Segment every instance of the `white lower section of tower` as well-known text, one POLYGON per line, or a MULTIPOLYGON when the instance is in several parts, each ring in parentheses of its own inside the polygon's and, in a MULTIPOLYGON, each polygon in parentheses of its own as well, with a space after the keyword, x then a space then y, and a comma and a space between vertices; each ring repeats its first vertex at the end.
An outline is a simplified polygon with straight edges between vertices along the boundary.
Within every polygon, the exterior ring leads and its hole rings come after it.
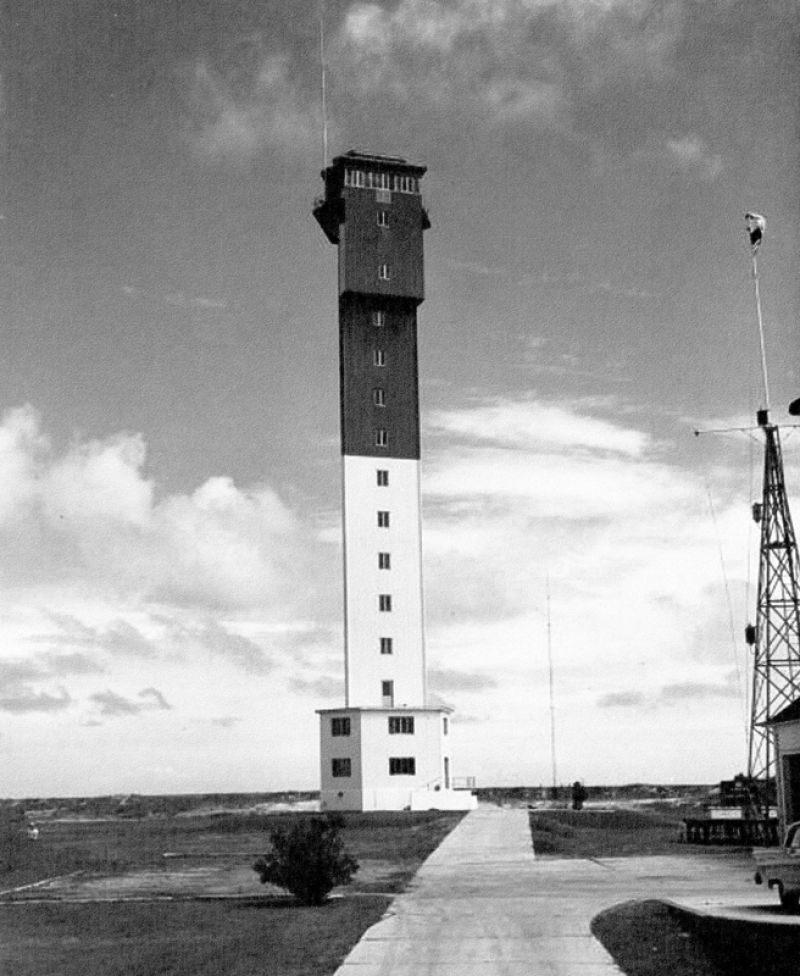
POLYGON ((344 455, 343 460, 343 494, 345 609, 346 701, 348 707, 373 708, 426 707, 421 550, 419 467, 418 460, 344 455))

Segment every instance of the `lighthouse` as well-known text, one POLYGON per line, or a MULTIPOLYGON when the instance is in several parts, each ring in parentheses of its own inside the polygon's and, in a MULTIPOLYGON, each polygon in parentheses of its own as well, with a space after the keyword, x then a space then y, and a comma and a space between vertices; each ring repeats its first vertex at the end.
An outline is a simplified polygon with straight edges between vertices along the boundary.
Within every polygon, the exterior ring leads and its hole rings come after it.
POLYGON ((320 710, 321 806, 330 810, 469 809, 477 802, 471 792, 454 789, 449 748, 451 708, 429 704, 426 679, 421 552, 419 399, 417 356, 417 309, 424 298, 423 233, 431 226, 419 190, 426 168, 396 157, 351 151, 335 158, 322 174, 326 187, 313 212, 328 240, 338 247, 339 350, 343 520, 345 701, 342 708, 320 710))

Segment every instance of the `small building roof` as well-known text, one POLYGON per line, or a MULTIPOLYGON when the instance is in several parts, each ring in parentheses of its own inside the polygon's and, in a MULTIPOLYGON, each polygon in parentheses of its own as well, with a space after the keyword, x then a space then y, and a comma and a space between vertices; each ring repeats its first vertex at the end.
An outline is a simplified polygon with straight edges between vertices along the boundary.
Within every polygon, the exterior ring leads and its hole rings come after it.
POLYGON ((773 716, 766 724, 769 725, 780 724, 788 722, 800 720, 800 699, 797 699, 773 716))

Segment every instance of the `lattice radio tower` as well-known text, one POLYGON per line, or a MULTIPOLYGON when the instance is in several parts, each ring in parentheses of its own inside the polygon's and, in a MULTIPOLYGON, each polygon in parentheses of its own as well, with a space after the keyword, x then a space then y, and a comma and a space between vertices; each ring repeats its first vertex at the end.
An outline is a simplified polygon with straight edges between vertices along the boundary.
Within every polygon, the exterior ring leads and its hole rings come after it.
MULTIPOLYGON (((775 778, 776 760, 772 738, 767 723, 782 709, 800 697, 800 583, 797 545, 786 492, 779 427, 769 419, 770 401, 759 288, 757 257, 765 225, 764 217, 749 212, 746 217, 750 240, 764 388, 764 407, 757 411, 757 423, 765 438, 762 501, 753 506, 753 517, 760 526, 760 553, 756 623, 746 626, 746 639, 753 652, 753 668, 748 760, 748 776, 753 780, 767 784, 775 778)), ((765 790, 763 799, 766 804, 769 790, 765 790)), ((795 413, 796 401, 789 410, 795 413)))

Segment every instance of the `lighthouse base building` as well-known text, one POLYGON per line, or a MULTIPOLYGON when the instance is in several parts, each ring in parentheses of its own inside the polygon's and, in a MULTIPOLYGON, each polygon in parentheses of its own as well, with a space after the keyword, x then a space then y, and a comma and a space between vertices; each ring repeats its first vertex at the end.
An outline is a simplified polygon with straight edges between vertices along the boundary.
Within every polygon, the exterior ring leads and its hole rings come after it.
POLYGON ((430 225, 419 191, 425 168, 400 158, 352 151, 338 157, 323 171, 325 194, 315 203, 314 214, 329 241, 338 247, 338 265, 345 628, 345 701, 342 708, 320 710, 321 806, 328 810, 472 809, 478 801, 469 790, 455 788, 449 747, 451 710, 428 700, 424 643, 419 470, 420 448, 417 352, 417 308, 424 298, 423 233, 430 225))

